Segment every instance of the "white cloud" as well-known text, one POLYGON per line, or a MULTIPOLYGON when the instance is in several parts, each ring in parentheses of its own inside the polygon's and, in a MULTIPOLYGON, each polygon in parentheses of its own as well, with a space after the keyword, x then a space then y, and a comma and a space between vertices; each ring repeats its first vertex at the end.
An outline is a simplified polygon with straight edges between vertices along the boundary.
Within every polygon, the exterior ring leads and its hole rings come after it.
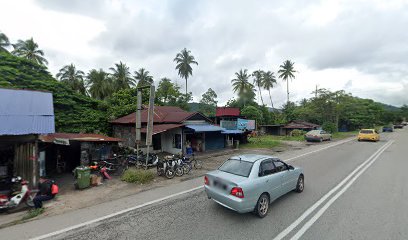
MULTIPOLYGON (((280 64, 287 58, 295 62, 295 67, 299 72, 290 84, 291 99, 296 101, 310 96, 316 85, 333 90, 339 90, 346 86, 345 90, 362 97, 368 97, 390 104, 400 105, 408 102, 407 90, 408 48, 405 42, 408 37, 408 32, 401 30, 408 26, 407 1, 396 0, 382 1, 378 0, 372 1, 366 0, 256 1, 232 0, 228 1, 202 0, 193 1, 179 0, 147 1, 89 0, 85 1, 38 0, 31 1, 5 1, 0 10, 0 30, 6 33, 12 41, 33 37, 45 51, 50 64, 49 68, 54 74, 64 65, 72 62, 85 71, 94 68, 102 68, 106 70, 116 62, 122 61, 128 64, 133 72, 142 66, 150 71, 156 81, 166 76, 184 86, 184 80, 180 79, 174 69, 173 57, 184 47, 190 49, 200 64, 193 67, 193 75, 189 81, 189 87, 197 101, 210 86, 218 93, 220 105, 233 97, 230 81, 241 68, 251 71, 259 69, 277 71, 280 64)), ((286 84, 279 80, 279 84, 271 92, 276 107, 286 102, 286 84)), ((269 104, 268 92, 263 90, 264 101, 269 104)))

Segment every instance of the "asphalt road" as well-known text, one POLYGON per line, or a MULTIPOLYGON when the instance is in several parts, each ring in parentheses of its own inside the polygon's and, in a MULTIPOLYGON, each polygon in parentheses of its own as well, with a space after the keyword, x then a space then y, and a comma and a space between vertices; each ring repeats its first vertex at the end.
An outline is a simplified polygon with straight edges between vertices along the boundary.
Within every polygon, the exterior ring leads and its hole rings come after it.
POLYGON ((306 188, 302 194, 290 193, 280 198, 271 204, 268 216, 261 220, 253 214, 239 214, 224 208, 207 198, 202 189, 161 203, 129 212, 119 216, 56 236, 52 239, 292 239, 408 239, 408 198, 407 176, 408 162, 407 155, 408 131, 404 129, 393 133, 382 134, 382 140, 376 143, 351 141, 325 150, 291 160, 290 164, 304 167, 306 188))

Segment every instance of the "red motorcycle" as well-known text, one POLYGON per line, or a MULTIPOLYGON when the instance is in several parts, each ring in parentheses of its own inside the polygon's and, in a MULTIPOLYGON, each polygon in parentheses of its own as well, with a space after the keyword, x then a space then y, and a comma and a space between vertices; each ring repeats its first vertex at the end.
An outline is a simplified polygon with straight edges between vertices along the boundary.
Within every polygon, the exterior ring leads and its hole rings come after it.
POLYGON ((6 211, 10 209, 18 207, 22 203, 24 202, 28 207, 34 207, 34 203, 33 200, 36 194, 36 193, 31 191, 28 187, 28 181, 24 180, 20 177, 19 176, 11 179, 11 183, 16 184, 20 183, 21 184, 21 188, 19 191, 15 191, 11 190, 5 193, 0 193, 0 211, 6 211))

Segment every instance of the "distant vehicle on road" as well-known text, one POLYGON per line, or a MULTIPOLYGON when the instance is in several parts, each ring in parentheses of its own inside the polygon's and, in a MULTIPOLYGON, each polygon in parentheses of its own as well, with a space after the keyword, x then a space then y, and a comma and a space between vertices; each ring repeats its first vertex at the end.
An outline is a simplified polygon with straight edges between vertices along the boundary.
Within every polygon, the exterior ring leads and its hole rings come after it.
POLYGON ((358 135, 358 141, 379 141, 380 139, 379 133, 374 129, 361 129, 358 135))
POLYGON ((401 129, 405 126, 402 124, 397 124, 393 126, 395 127, 393 128, 397 129, 401 129))
POLYGON ((267 215, 270 203, 281 196, 293 190, 300 193, 304 190, 304 177, 303 170, 298 167, 294 167, 273 156, 249 154, 232 157, 224 162, 217 170, 209 172, 204 176, 205 190, 208 198, 225 207, 240 213, 253 212, 262 218, 267 215))
POLYGON ((393 132, 394 130, 393 126, 384 126, 382 130, 384 132, 393 132))
POLYGON ((319 141, 321 142, 325 140, 329 140, 329 142, 332 138, 332 134, 325 132, 327 131, 321 130, 312 130, 308 132, 304 135, 306 141, 319 141))

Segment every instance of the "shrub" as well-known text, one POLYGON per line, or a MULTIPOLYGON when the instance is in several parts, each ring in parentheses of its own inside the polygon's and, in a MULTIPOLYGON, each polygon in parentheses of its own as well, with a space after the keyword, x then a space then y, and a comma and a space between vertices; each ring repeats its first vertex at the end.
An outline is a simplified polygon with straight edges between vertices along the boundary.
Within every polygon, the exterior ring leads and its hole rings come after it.
POLYGON ((306 132, 302 130, 297 129, 293 129, 295 130, 291 131, 291 136, 296 136, 294 137, 299 136, 303 136, 306 132))
POLYGON ((127 169, 123 174, 121 178, 122 181, 125 181, 131 183, 143 183, 141 184, 147 183, 153 180, 154 178, 154 174, 150 171, 143 170, 137 169, 127 169))
POLYGON ((334 133, 338 132, 338 128, 337 128, 336 124, 335 124, 331 122, 325 122, 324 124, 323 122, 322 129, 325 130, 325 131, 330 133, 334 133))

